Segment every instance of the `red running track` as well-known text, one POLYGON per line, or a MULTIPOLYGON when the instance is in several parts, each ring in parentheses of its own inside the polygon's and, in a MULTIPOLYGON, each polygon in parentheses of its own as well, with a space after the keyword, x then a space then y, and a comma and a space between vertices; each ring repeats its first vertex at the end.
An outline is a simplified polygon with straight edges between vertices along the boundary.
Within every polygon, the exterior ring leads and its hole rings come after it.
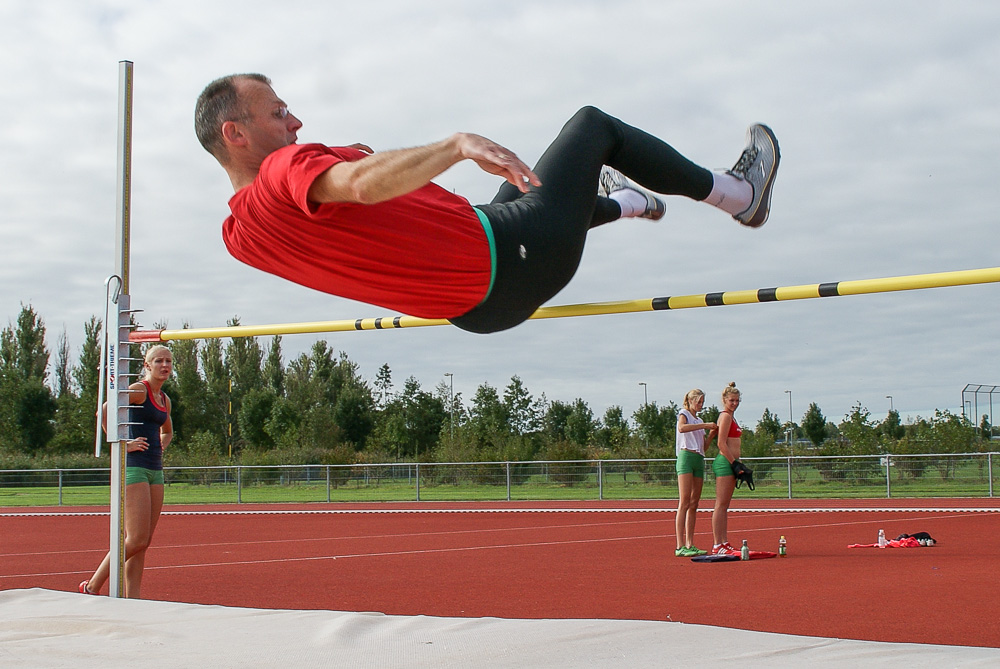
MULTIPOLYGON (((667 500, 648 502, 433 504, 167 506, 147 558, 142 594, 150 599, 247 607, 383 612, 387 614, 459 617, 633 619, 674 621, 789 634, 885 641, 1000 647, 1000 623, 991 606, 1000 594, 996 576, 1000 499, 960 500, 808 500, 739 502, 729 519, 731 544, 747 539, 752 549, 776 551, 780 534, 788 538, 789 558, 706 564, 674 557, 674 515, 667 500), (888 537, 925 530, 940 541, 935 547, 904 549, 847 549, 848 544, 874 542, 881 527, 888 537)), ((70 591, 93 570, 108 545, 108 517, 105 509, 0 509, 0 589, 37 587, 70 591)), ((698 514, 699 546, 711 545, 710 513, 698 514)))

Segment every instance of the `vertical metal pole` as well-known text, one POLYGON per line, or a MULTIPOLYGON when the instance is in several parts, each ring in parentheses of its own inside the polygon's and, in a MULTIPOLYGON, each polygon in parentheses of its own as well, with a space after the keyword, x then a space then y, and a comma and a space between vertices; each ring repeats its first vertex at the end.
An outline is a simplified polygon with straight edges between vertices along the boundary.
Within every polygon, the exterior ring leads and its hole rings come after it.
POLYGON ((598 464, 597 474, 598 490, 599 496, 599 500, 603 501, 603 461, 598 459, 597 466, 598 464))
POLYGON ((415 474, 416 496, 416 501, 420 501, 420 465, 418 461, 415 465, 415 474))
POLYGON ((507 499, 508 502, 511 501, 511 464, 509 461, 505 463, 506 477, 507 499))
MULTIPOLYGON (((128 310, 129 272, 129 229, 130 225, 133 65, 130 61, 120 61, 119 65, 117 163, 117 197, 116 274, 121 280, 121 293, 119 297, 118 315, 123 307, 128 310)), ((111 477, 112 486, 110 546, 111 550, 109 592, 111 597, 124 597, 124 569, 125 459, 126 447, 120 431, 112 433, 109 428, 108 435, 112 440, 111 477)), ((127 332, 123 345, 120 333, 120 318, 105 321, 106 335, 109 341, 112 336, 116 337, 117 361, 105 360, 109 366, 127 367, 127 362, 122 358, 128 358, 127 332), (112 321, 118 325, 112 334, 112 321)), ((122 388, 122 380, 119 376, 116 386, 116 393, 122 388)), ((109 394, 108 401, 113 401, 109 394)))
POLYGON ((789 454, 787 461, 787 471, 788 493, 788 499, 793 499, 792 488, 792 474, 793 458, 789 454))
POLYGON ((887 498, 891 498, 891 458, 887 455, 885 456, 886 468, 886 484, 887 498))
POLYGON ((992 453, 987 453, 988 463, 988 469, 989 493, 989 497, 994 497, 993 483, 992 460, 992 453))

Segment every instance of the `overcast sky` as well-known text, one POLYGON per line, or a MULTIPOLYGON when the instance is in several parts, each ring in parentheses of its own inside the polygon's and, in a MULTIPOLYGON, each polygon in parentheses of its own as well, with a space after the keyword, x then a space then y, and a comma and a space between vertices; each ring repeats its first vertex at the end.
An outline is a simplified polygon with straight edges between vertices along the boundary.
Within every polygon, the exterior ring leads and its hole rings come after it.
MULTIPOLYGON (((740 156, 747 124, 762 121, 773 127, 783 152, 769 222, 759 230, 742 229, 726 215, 703 204, 672 197, 664 221, 626 220, 592 231, 578 275, 551 304, 623 300, 1000 266, 1000 189, 996 188, 1000 135, 1000 6, 983 2, 672 2, 665 0, 494 2, 474 0, 331 2, 51 0, 0 4, 0 109, 0 325, 14 321, 25 303, 44 318, 52 351, 64 329, 76 354, 87 318, 104 310, 104 279, 114 271, 118 61, 135 62, 131 295, 143 327, 217 327, 237 315, 245 325, 392 315, 383 309, 321 294, 243 266, 227 254, 219 233, 232 189, 225 173, 198 144, 192 130, 193 102, 207 81, 231 72, 264 71, 304 125, 298 139, 337 145, 363 141, 379 151, 435 141, 461 129, 489 136, 532 164, 576 108, 590 103, 661 137, 702 166, 725 170, 740 156)), ((787 421, 790 397, 796 422, 813 401, 836 423, 859 402, 880 420, 892 404, 904 417, 961 410, 961 390, 969 383, 1000 384, 997 284, 886 294, 530 322, 504 333, 480 336, 445 327, 322 335, 334 349, 346 352, 369 380, 388 362, 398 389, 410 375, 431 391, 452 372, 455 391, 468 400, 484 381, 501 390, 517 374, 532 394, 568 402, 584 398, 599 417, 614 404, 630 415, 645 399, 663 405, 700 386, 717 406, 722 387, 735 380, 745 396, 737 417, 752 427, 766 407, 787 421)), ((461 164, 436 180, 477 203, 491 200, 499 180, 461 164)), ((286 358, 310 348, 316 336, 284 336, 286 358)), ((987 396, 980 396, 979 414, 990 412, 987 396)))

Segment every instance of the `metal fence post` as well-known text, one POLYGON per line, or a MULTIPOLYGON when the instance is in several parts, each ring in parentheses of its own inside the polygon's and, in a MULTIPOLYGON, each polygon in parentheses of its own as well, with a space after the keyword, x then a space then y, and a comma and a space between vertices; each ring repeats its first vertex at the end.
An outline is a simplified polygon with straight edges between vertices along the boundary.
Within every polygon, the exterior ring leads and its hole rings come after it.
POLYGON ((242 503, 242 466, 237 464, 236 471, 237 493, 237 502, 238 504, 242 503))
POLYGON ((511 501, 511 464, 508 460, 505 464, 506 473, 507 502, 511 501))
POLYGON ((994 495, 993 484, 992 461, 992 453, 987 453, 988 465, 987 470, 989 485, 989 496, 992 498, 994 495))
POLYGON ((603 502, 603 461, 599 460, 597 462, 597 479, 599 496, 599 500, 603 502))
POLYGON ((890 455, 885 455, 886 479, 886 487, 887 499, 891 497, 891 468, 892 464, 890 455))
POLYGON ((788 499, 792 499, 793 496, 792 491, 792 456, 788 456, 787 461, 787 473, 788 495, 788 499))
POLYGON ((415 473, 416 495, 416 501, 420 501, 420 464, 416 462, 415 467, 415 473))
POLYGON ((327 503, 331 503, 331 484, 330 465, 326 465, 326 481, 327 503))

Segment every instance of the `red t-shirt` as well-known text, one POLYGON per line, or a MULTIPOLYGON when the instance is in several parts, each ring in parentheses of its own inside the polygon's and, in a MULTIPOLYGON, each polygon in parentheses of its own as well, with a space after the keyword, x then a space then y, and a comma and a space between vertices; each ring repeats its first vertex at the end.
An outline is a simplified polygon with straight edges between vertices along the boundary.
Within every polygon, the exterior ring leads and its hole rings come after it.
POLYGON ((308 190, 317 177, 338 162, 358 160, 366 155, 355 149, 308 144, 287 146, 266 157, 254 182, 236 193, 229 202, 232 214, 223 224, 223 237, 230 254, 248 265, 320 291, 425 318, 453 318, 468 312, 486 297, 492 272, 489 242, 479 218, 467 200, 433 184, 388 201, 372 205, 348 203, 319 204, 308 200, 308 190))

